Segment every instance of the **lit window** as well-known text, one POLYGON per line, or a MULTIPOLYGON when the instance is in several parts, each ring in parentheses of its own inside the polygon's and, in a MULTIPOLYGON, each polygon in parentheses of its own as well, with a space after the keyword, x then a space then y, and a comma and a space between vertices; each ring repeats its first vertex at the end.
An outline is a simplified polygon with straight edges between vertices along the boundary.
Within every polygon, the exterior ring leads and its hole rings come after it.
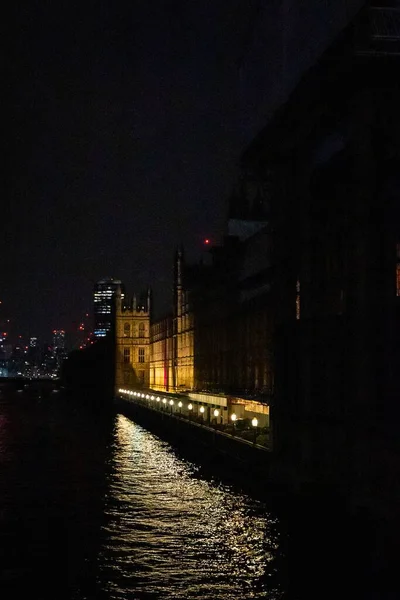
POLYGON ((139 337, 145 337, 145 327, 144 323, 140 323, 139 326, 139 337))
POLYGON ((130 335, 130 325, 129 323, 125 323, 124 326, 124 337, 129 337, 130 335))
POLYGON ((139 348, 138 355, 139 363, 144 363, 145 361, 145 348, 139 348))
POLYGON ((124 363, 129 363, 130 361, 130 348, 124 348, 124 352, 123 357, 124 359, 124 363))

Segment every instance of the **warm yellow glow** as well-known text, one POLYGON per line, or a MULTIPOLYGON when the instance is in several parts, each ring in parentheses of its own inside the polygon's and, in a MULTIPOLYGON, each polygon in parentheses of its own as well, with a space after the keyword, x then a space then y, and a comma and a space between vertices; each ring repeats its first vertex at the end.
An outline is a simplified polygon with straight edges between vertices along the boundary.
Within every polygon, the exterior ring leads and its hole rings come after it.
POLYGON ((178 405, 181 409, 182 405, 182 403, 183 402, 179 401, 178 405))
POLYGON ((237 417, 235 413, 233 413, 230 418, 231 418, 231 419, 234 423, 237 419, 237 417))
POLYGON ((171 399, 169 402, 170 405, 172 406, 174 403, 175 402, 171 399))
POLYGON ((188 405, 188 409, 191 410, 193 409, 193 405, 191 403, 188 405))
POLYGON ((156 400, 158 402, 160 402, 160 398, 157 397, 156 400))
POLYGON ((255 416, 252 420, 252 425, 255 427, 259 426, 258 425, 258 420, 255 416))
POLYGON ((215 417, 218 417, 219 415, 219 410, 217 409, 215 409, 213 414, 214 414, 215 417))
POLYGON ((167 401, 166 402, 166 398, 163 398, 162 401, 165 405, 167 401))
POLYGON ((204 413, 205 409, 204 410, 204 406, 201 406, 200 408, 200 412, 203 413, 204 413))

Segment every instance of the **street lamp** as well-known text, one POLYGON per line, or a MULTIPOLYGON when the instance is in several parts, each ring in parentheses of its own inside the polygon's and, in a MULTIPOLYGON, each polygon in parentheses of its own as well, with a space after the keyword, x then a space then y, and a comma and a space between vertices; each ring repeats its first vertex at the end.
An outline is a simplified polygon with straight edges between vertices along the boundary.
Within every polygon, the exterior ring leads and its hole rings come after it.
POLYGON ((189 416, 189 420, 191 420, 191 416, 193 408, 192 402, 191 404, 190 402, 188 405, 189 416))
POLYGON ((217 425, 217 421, 220 411, 218 409, 214 409, 213 414, 215 418, 214 421, 214 427, 218 426, 217 425))
POLYGON ((179 401, 178 403, 179 411, 180 416, 182 412, 182 405, 183 407, 182 401, 179 401))
POLYGON ((171 398, 169 402, 171 409, 171 415, 173 411, 173 406, 174 402, 171 398))
POLYGON ((235 435, 235 423, 237 419, 237 415, 234 413, 232 413, 230 419, 231 417, 231 420, 233 424, 233 428, 232 435, 235 435))
POLYGON ((251 422, 254 429, 254 444, 256 443, 257 435, 258 419, 255 417, 254 417, 251 422))

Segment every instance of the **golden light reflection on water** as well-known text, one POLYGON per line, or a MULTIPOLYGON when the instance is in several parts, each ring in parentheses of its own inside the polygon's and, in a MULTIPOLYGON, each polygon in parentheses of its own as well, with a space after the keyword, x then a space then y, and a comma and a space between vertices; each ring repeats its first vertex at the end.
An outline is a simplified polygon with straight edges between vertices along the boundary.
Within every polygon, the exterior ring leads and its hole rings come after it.
POLYGON ((277 548, 276 520, 268 513, 263 505, 226 487, 196 477, 196 467, 177 458, 170 446, 120 414, 117 421, 114 439, 113 457, 109 477, 109 493, 106 499, 106 513, 109 520, 106 529, 107 545, 103 548, 100 559, 109 598, 155 598, 176 599, 215 598, 234 599, 278 598, 280 594, 269 582, 267 575, 271 574, 274 554, 277 548))

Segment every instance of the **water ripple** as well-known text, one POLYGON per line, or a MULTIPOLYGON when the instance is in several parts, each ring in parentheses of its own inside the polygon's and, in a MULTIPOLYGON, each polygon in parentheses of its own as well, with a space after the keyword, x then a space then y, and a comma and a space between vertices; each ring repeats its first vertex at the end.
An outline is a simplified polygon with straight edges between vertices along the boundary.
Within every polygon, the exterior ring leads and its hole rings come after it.
POLYGON ((103 528, 104 542, 99 558, 103 590, 110 599, 140 598, 191 599, 238 599, 277 598, 281 595, 272 585, 268 586, 268 576, 272 574, 274 554, 277 548, 276 519, 268 513, 264 505, 221 485, 197 478, 195 466, 178 459, 171 447, 125 417, 119 414, 115 426, 112 458, 108 466, 108 492, 105 499, 106 524, 103 528))

